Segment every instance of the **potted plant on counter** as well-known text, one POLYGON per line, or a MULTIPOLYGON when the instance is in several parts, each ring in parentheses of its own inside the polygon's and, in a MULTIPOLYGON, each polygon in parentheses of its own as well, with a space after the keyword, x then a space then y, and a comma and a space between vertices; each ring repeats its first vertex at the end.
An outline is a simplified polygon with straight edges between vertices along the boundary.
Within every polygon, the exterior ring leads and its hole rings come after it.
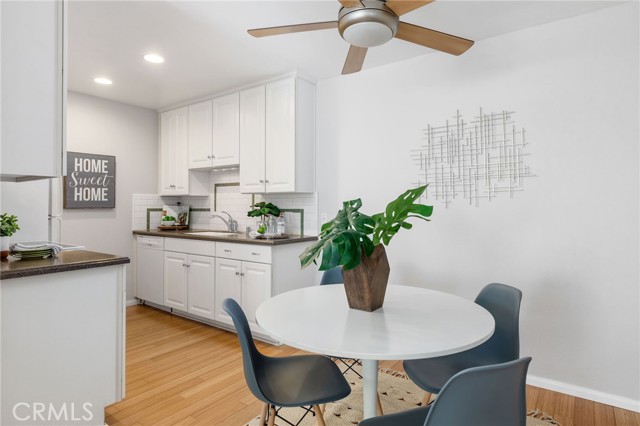
POLYGON ((428 217, 432 215, 433 207, 414 202, 426 191, 427 185, 407 190, 396 199, 388 204, 385 211, 369 216, 359 211, 362 205, 361 199, 352 200, 343 202, 343 208, 339 210, 335 218, 322 226, 318 241, 303 252, 300 256, 302 269, 308 266, 322 254, 322 261, 319 269, 323 271, 341 266, 343 271, 345 290, 350 308, 372 312, 381 307, 383 303, 390 269, 384 246, 388 245, 392 238, 401 228, 411 229, 413 225, 406 220, 413 218, 429 221, 428 217))
POLYGON ((14 215, 10 215, 6 213, 2 213, 0 216, 0 258, 5 259, 9 254, 9 237, 13 235, 19 229, 17 217, 14 215))
POLYGON ((267 229, 267 223, 265 220, 266 216, 278 217, 280 214, 280 209, 275 205, 271 203, 263 202, 259 202, 252 205, 253 209, 248 212, 247 215, 249 217, 260 217, 257 232, 261 234, 265 233, 267 229))

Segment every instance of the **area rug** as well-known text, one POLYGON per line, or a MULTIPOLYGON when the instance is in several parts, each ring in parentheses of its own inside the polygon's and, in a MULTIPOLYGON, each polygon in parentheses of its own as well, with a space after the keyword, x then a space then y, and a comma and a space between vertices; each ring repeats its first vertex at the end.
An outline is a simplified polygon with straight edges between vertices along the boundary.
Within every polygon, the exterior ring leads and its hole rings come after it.
MULTIPOLYGON (((420 406, 425 392, 419 388, 402 373, 386 369, 380 369, 378 389, 383 410, 387 414, 402 411, 420 406)), ((346 376, 352 388, 351 394, 342 400, 326 405, 324 418, 327 426, 356 426, 363 416, 362 409, 363 396, 362 381, 356 374, 349 372, 346 376)), ((552 425, 561 426, 554 419, 539 410, 533 410, 528 413, 527 426, 547 426, 552 425)), ((301 417, 305 414, 305 410, 301 408, 284 408, 279 411, 279 415, 295 425, 301 417)), ((308 413, 298 425, 303 426, 316 426, 316 421, 312 414, 308 413)), ((245 424, 245 426, 261 426, 259 416, 245 424)), ((289 425, 276 417, 276 426, 287 426, 289 425)))

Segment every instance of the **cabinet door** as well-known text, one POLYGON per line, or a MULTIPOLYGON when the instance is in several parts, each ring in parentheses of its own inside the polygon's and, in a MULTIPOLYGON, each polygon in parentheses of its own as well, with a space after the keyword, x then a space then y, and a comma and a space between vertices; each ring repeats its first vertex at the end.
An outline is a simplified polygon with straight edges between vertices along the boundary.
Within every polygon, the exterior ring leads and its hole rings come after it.
POLYGON ((295 78, 285 80, 272 83, 266 86, 266 129, 265 133, 266 161, 265 172, 266 192, 286 192, 295 191, 296 152, 295 147, 296 140, 295 115, 295 78))
POLYGON ((188 273, 186 267, 188 260, 188 256, 182 253, 168 252, 164 251, 164 284, 165 306, 176 308, 187 312, 188 273))
POLYGON ((213 116, 213 132, 212 165, 213 167, 239 164, 239 94, 235 93, 230 95, 212 100, 213 116))
POLYGON ((184 107, 179 109, 166 112, 161 114, 160 157, 159 179, 160 183, 160 193, 164 195, 187 195, 189 191, 188 146, 188 108, 184 107))
POLYGON ((188 255, 188 312, 192 314, 211 319, 214 319, 215 299, 215 258, 206 256, 188 255))
POLYGON ((212 100, 188 106, 188 139, 189 169, 210 168, 212 164, 212 121, 213 116, 212 109, 212 100))
POLYGON ((0 168, 1 174, 9 180, 23 176, 36 177, 53 177, 61 175, 64 149, 63 127, 66 99, 66 67, 63 54, 66 35, 64 31, 63 18, 67 2, 51 1, 0 1, 0 28, 0 67, 2 98, 0 137, 2 154, 0 168))
POLYGON ((240 192, 245 193, 256 193, 265 192, 265 86, 260 86, 255 88, 243 91, 240 94, 240 192))
POLYGON ((251 262, 242 262, 242 267, 241 274, 242 280, 241 305, 247 317, 251 329, 255 332, 266 333, 257 324, 255 318, 255 314, 260 304, 271 297, 271 265, 251 262))
POLYGON ((234 298, 240 305, 242 296, 241 287, 241 261, 222 258, 216 258, 216 278, 215 297, 216 301, 215 320, 231 325, 233 325, 233 321, 222 308, 222 302, 227 298, 234 298))

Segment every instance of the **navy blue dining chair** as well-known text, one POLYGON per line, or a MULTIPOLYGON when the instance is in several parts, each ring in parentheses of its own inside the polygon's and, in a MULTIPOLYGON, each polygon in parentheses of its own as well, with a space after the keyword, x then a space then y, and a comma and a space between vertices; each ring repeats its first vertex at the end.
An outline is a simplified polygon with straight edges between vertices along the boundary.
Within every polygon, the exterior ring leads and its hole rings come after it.
POLYGON ((255 345, 247 319, 242 309, 235 300, 228 298, 223 301, 223 308, 231 317, 235 326, 242 351, 243 370, 248 387, 255 397, 264 403, 261 421, 264 426, 268 414, 268 424, 272 426, 278 416, 278 410, 283 407, 307 407, 303 417, 313 411, 318 426, 325 426, 323 415, 319 405, 339 400, 349 395, 352 390, 337 365, 328 358, 320 355, 306 355, 283 357, 268 357, 259 352, 255 345))
POLYGON ((504 363, 470 368, 457 373, 450 378, 442 388, 438 398, 430 405, 393 414, 368 419, 359 423, 360 426, 526 426, 526 375, 531 358, 527 357, 504 363))
POLYGON ((476 297, 475 302, 489 311, 495 319, 495 332, 487 341, 472 349, 455 354, 425 359, 409 360, 403 361, 403 367, 408 376, 414 383, 427 392, 423 401, 424 406, 428 403, 431 393, 437 394, 451 377, 457 373, 468 368, 511 361, 519 358, 519 316, 522 294, 519 289, 504 284, 492 283, 484 287, 476 297))

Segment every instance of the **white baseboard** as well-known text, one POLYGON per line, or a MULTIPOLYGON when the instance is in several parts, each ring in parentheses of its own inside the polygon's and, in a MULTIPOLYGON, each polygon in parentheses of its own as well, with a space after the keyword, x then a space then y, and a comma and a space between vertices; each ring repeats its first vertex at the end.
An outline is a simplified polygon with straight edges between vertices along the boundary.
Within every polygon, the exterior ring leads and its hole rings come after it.
POLYGON ((637 412, 640 412, 640 401, 594 390, 549 379, 528 375, 527 378, 527 384, 538 387, 566 394, 585 399, 637 412))
POLYGON ((137 305, 139 302, 139 300, 135 298, 126 301, 126 306, 130 306, 137 305))

